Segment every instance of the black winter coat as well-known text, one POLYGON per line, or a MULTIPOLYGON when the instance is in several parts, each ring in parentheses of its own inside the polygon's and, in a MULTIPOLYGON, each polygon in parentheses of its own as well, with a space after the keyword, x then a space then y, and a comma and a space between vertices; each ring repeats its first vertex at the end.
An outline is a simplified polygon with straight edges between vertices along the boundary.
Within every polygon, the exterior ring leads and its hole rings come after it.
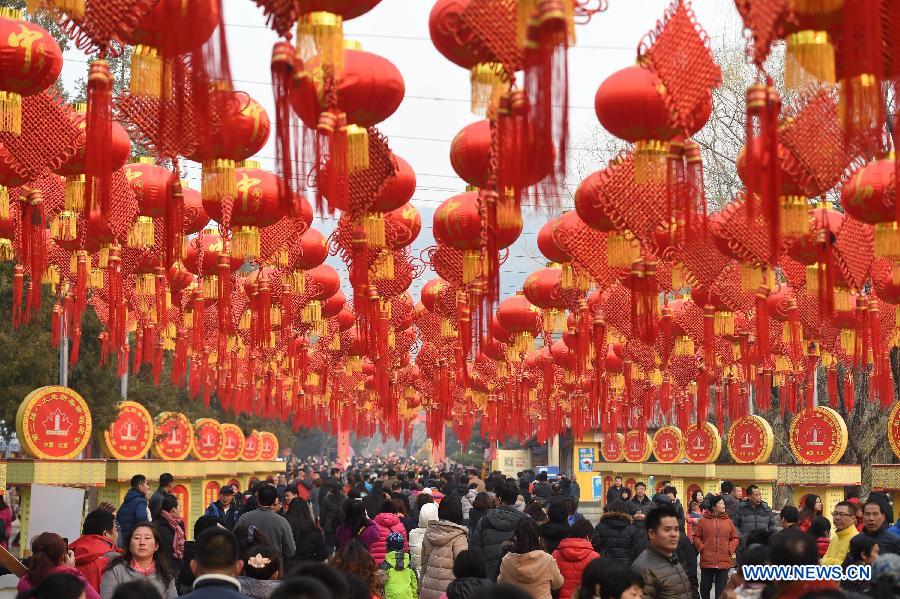
POLYGON ((545 551, 552 554, 556 550, 562 539, 568 537, 570 528, 567 519, 560 522, 548 522, 540 526, 539 532, 544 541, 544 547, 545 551))
POLYGON ((301 504, 305 501, 296 497, 288 508, 285 518, 290 525, 296 548, 294 556, 285 560, 285 572, 289 571, 293 566, 302 561, 324 561, 326 557, 323 533, 315 524, 301 515, 307 508, 301 504))
POLYGON ((500 562, 503 556, 503 544, 513 536, 516 527, 520 520, 530 517, 512 506, 504 505, 497 508, 492 509, 479 519, 469 539, 469 548, 479 550, 485 559, 488 578, 495 582, 499 573, 500 562))
POLYGON ((607 512, 601 516, 591 540, 594 549, 599 553, 602 558, 616 561, 625 565, 629 564, 633 560, 635 543, 639 532, 632 522, 632 517, 628 514, 617 512, 607 512))
POLYGON ((342 492, 331 492, 320 497, 319 515, 321 529, 327 532, 334 532, 340 524, 338 513, 343 503, 344 497, 342 492))
POLYGON ((454 579, 448 586, 446 590, 447 599, 469 599, 479 590, 491 585, 490 579, 484 578, 464 577, 454 579))

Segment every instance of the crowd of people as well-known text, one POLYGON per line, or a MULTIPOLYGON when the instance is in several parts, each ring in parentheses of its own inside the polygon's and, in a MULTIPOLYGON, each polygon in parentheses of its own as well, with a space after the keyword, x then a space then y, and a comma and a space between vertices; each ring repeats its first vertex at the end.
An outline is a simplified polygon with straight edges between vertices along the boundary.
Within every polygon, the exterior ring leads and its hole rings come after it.
POLYGON ((801 507, 786 506, 776 515, 753 484, 743 490, 724 480, 718 494, 692 493, 685 510, 675 488, 666 481, 652 497, 643 481, 628 489, 618 476, 608 492, 600 520, 594 524, 579 511, 578 489, 571 479, 526 471, 513 477, 448 466, 436 471, 419 462, 380 459, 356 460, 343 470, 314 459, 291 459, 283 476, 259 482, 243 492, 226 484, 193 526, 193 540, 188 542, 171 475, 163 474, 153 493, 143 475, 135 475, 121 507, 103 505, 85 517, 82 536, 70 544, 54 533, 38 534, 32 541, 27 573, 19 582, 20 599, 170 599, 180 596, 201 599, 252 597, 258 599, 476 599, 480 598, 539 599, 812 598, 900 597, 900 537, 887 526, 893 519, 890 503, 873 492, 864 503, 852 495, 834 507, 829 521, 818 496, 806 496, 801 507), (760 564, 821 565, 869 564, 874 575, 871 581, 745 581, 740 566, 760 564))

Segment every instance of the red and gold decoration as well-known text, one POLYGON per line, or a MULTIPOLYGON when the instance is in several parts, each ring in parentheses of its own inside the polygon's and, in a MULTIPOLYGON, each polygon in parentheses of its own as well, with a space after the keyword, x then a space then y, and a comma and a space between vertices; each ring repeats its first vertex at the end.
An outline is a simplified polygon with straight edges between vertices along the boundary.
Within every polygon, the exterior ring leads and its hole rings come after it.
POLYGON ((752 415, 740 418, 734 421, 729 428, 727 436, 727 444, 730 456, 738 463, 743 464, 751 463, 758 464, 767 462, 774 447, 774 435, 770 425, 759 416, 752 415))
POLYGON ((249 461, 260 459, 261 445, 260 432, 253 430, 245 436, 242 455, 242 459, 249 461))
POLYGON ((148 410, 139 403, 131 401, 124 401, 119 405, 117 418, 109 428, 97 436, 103 453, 108 457, 120 460, 132 460, 144 458, 150 450, 155 438, 154 424, 153 419, 148 410))
POLYGON ((219 457, 222 460, 231 461, 241 459, 243 454, 245 439, 244 434, 238 426, 230 423, 221 424, 222 431, 223 443, 222 451, 219 457))
POLYGON ((652 452, 658 462, 665 463, 678 463, 684 455, 684 445, 685 439, 680 429, 674 426, 667 426, 659 429, 654 433, 652 443, 652 452))
POLYGON ((220 458, 224 447, 224 435, 221 424, 216 420, 209 418, 201 418, 194 422, 194 440, 192 448, 192 453, 195 458, 202 461, 216 460, 220 458))
POLYGON ((624 438, 623 451, 625 460, 629 462, 645 462, 649 458, 653 451, 653 444, 649 435, 645 431, 631 430, 625 433, 624 438))
POLYGON ((800 411, 791 422, 789 434, 790 449, 797 462, 804 464, 834 464, 838 462, 846 450, 848 442, 848 434, 846 424, 840 414, 827 406, 818 406, 800 411))
POLYGON ((624 449, 624 436, 620 433, 607 433, 603 438, 601 446, 601 455, 606 462, 617 462, 621 461, 625 458, 624 449))
POLYGON ((53 460, 70 460, 75 458, 83 451, 89 440, 92 430, 92 419, 87 405, 81 396, 69 388, 57 386, 48 386, 36 389, 27 395, 19 406, 16 417, 16 430, 19 443, 27 455, 34 458, 53 460))
POLYGON ((191 453, 194 443, 194 427, 184 414, 175 412, 162 412, 155 418, 155 435, 152 452, 157 459, 168 460, 183 460, 191 453))
POLYGON ((691 463, 711 463, 716 461, 720 454, 722 446, 722 440, 719 432, 713 424, 706 422, 690 426, 684 433, 684 455, 691 463))
POLYGON ((262 431, 259 433, 260 447, 259 459, 264 460, 273 460, 277 459, 279 446, 277 437, 269 431, 262 431))

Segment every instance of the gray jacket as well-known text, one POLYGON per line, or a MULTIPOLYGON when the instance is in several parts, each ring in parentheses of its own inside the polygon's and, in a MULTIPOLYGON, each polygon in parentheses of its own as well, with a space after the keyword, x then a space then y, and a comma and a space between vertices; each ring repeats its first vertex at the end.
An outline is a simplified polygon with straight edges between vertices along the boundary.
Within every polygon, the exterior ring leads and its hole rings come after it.
POLYGON ((242 514, 235 525, 236 529, 242 526, 253 526, 263 532, 273 545, 273 549, 279 550, 284 558, 292 557, 296 551, 296 546, 292 530, 287 520, 281 516, 268 509, 257 509, 242 514))
POLYGON ((106 570, 102 576, 100 592, 102 599, 111 599, 119 585, 130 582, 139 581, 145 581, 150 583, 160 594, 165 599, 174 599, 178 596, 175 585, 174 580, 169 582, 167 586, 156 572, 152 576, 146 577, 131 568, 125 562, 121 562, 106 570))
POLYGON ((632 564, 632 568, 643 577, 643 599, 682 599, 693 596, 691 583, 685 570, 674 554, 670 556, 664 555, 652 546, 648 546, 632 564))
POLYGON ((726 512, 731 520, 736 523, 737 516, 737 512, 741 504, 741 503, 732 493, 724 494, 723 492, 722 496, 725 506, 726 512))
POLYGON ((780 525, 776 516, 769 506, 763 500, 754 508, 748 500, 741 503, 736 512, 736 516, 734 522, 739 534, 743 539, 748 534, 756 530, 767 530, 773 532, 780 529, 780 525))

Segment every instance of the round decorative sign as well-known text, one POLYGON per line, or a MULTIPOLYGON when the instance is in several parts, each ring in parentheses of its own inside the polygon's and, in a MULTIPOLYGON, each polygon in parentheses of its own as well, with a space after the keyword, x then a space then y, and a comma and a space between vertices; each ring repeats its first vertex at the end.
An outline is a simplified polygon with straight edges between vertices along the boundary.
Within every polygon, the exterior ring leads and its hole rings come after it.
POLYGON ((722 443, 718 430, 713 424, 706 422, 689 426, 684 435, 684 447, 685 455, 691 463, 712 463, 718 458, 721 451, 722 443))
POLYGON ((154 437, 154 429, 152 417, 146 408, 140 404, 132 401, 125 401, 120 404, 117 418, 110 427, 99 436, 100 446, 104 454, 108 457, 120 460, 134 460, 141 459, 150 451, 154 437))
POLYGON ((653 438, 652 448, 653 454, 658 462, 665 463, 674 463, 680 461, 683 455, 683 436, 681 431, 678 427, 672 426, 664 426, 656 431, 653 438))
POLYGON ((278 455, 279 444, 277 438, 273 433, 266 431, 259 432, 260 442, 260 448, 259 459, 264 460, 274 460, 278 455))
POLYGON ((211 418, 202 418, 195 421, 194 426, 195 436, 192 453, 195 458, 202 461, 215 460, 219 458, 223 450, 224 442, 224 437, 221 424, 217 421, 211 418))
POLYGON ((765 463, 769 458, 774 447, 774 434, 769 424, 759 416, 752 415, 739 418, 732 423, 729 429, 727 440, 728 450, 733 459, 738 463, 765 463))
POLYGON ((631 430, 625 433, 624 438, 624 455, 627 462, 645 462, 650 456, 652 452, 652 444, 649 435, 644 431, 631 430))
POLYGON ((791 422, 789 435, 791 451, 798 463, 807 464, 836 464, 846 451, 848 441, 848 432, 843 418, 834 410, 825 406, 818 406, 800 411, 791 422))
POLYGON ((33 458, 66 460, 74 458, 85 448, 92 431, 92 419, 88 406, 82 397, 70 388, 58 386, 46 386, 36 389, 28 394, 19 406, 16 417, 16 427, 18 440, 24 451, 33 458))
POLYGON ((887 426, 887 434, 890 445, 893 451, 897 457, 900 457, 900 403, 895 403, 889 415, 887 426))
POLYGON ((624 436, 620 433, 611 434, 604 435, 601 447, 601 455, 606 462, 618 462, 624 460, 624 436))
POLYGON ((243 433, 239 427, 234 424, 228 423, 221 426, 224 440, 222 452, 219 457, 220 460, 237 460, 241 458, 243 454, 245 437, 243 433))
POLYGON ((183 460, 190 454, 193 444, 194 429, 191 423, 185 415, 177 412, 162 412, 157 416, 155 426, 156 434, 152 452, 157 459, 170 460, 183 460))
POLYGON ((246 436, 243 451, 243 460, 255 460, 259 459, 261 449, 260 436, 258 431, 254 430, 246 436))

